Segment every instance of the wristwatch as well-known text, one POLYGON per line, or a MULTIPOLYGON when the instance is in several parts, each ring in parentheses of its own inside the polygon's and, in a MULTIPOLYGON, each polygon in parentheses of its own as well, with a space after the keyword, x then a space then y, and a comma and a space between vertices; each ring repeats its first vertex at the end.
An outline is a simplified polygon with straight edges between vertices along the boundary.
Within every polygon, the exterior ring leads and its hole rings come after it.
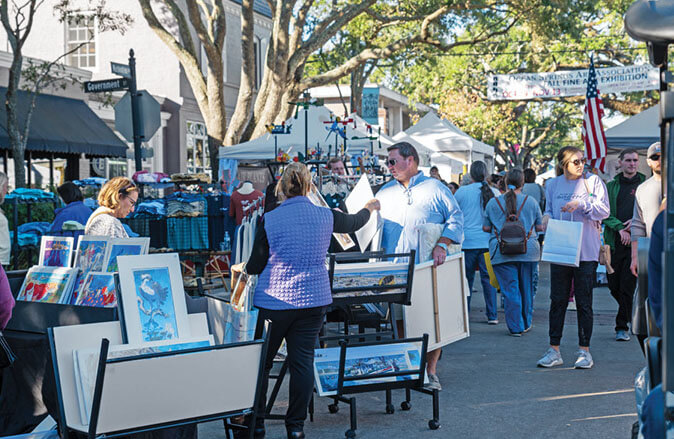
POLYGON ((438 247, 440 247, 445 250, 446 254, 447 253, 449 252, 448 247, 446 244, 440 242, 435 245, 438 247))

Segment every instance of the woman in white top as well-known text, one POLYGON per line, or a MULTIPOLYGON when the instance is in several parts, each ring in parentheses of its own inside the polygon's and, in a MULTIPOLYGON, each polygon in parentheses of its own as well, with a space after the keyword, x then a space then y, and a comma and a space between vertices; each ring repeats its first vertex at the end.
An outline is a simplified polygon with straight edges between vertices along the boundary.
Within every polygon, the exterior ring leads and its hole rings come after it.
POLYGON ((94 211, 87 222, 85 229, 85 235, 105 236, 112 238, 129 238, 119 218, 126 218, 131 212, 133 212, 139 196, 138 188, 131 180, 125 177, 115 177, 107 182, 102 188, 98 196, 98 202, 100 207, 94 211))

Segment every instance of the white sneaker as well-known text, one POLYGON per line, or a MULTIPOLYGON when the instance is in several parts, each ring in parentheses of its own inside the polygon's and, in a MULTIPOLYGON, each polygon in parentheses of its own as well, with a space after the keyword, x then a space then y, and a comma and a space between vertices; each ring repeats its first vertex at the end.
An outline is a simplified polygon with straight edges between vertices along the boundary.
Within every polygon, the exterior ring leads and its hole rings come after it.
POLYGON ((537 363, 538 366, 548 368, 560 365, 564 364, 563 363, 562 357, 560 352, 550 347, 543 356, 537 363))
POLYGON ((592 368, 593 364, 594 364, 592 356, 589 351, 579 349, 577 353, 578 356, 574 366, 576 368, 584 369, 588 369, 592 368))

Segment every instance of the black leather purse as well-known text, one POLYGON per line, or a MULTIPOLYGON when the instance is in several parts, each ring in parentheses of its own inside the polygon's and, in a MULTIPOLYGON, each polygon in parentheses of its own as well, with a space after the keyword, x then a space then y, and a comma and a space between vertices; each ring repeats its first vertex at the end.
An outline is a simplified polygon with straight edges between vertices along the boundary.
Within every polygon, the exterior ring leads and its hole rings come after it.
POLYGON ((3 369, 12 365, 16 359, 15 355, 11 349, 7 341, 0 330, 0 369, 3 369))

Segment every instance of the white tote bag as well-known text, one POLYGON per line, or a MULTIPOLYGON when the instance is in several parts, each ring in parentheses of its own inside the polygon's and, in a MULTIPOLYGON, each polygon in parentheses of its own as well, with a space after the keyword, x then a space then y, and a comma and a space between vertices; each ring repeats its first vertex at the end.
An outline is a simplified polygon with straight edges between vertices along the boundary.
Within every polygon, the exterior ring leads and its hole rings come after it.
POLYGON ((550 219, 546 229, 543 248, 541 257, 541 261, 567 266, 579 267, 582 235, 583 231, 583 223, 579 222, 562 220, 550 219))

